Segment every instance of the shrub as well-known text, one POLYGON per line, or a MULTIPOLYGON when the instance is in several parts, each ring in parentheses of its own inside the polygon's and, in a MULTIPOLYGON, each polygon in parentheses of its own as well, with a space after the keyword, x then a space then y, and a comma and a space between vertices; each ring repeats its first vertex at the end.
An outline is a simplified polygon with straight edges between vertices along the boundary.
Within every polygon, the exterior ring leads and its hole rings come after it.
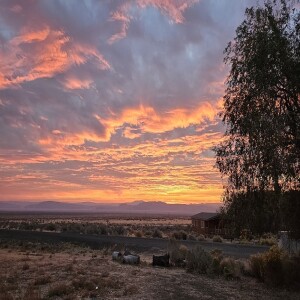
POLYGON ((206 240, 204 235, 202 234, 200 234, 197 239, 199 240, 197 241, 205 241, 206 240))
POLYGON ((209 273, 209 268, 211 267, 213 260, 212 256, 208 253, 204 251, 202 247, 198 246, 194 248, 188 253, 187 258, 187 268, 189 271, 193 271, 202 274, 209 273))
POLYGON ((181 230, 182 231, 177 231, 173 232, 172 237, 177 240, 186 240, 187 238, 187 233, 185 231, 181 230))
POLYGON ((117 226, 114 226, 113 232, 114 234, 123 236, 127 234, 126 228, 124 226, 120 225, 115 225, 117 226))
POLYGON ((250 257, 250 267, 252 275, 258 279, 270 285, 276 286, 285 285, 294 285, 299 286, 300 270, 300 256, 289 257, 280 249, 276 246, 272 246, 267 252, 260 254, 254 255, 250 257))
POLYGON ((194 241, 198 239, 192 234, 189 234, 187 238, 189 240, 194 240, 194 241))
POLYGON ((268 237, 270 238, 261 238, 259 241, 260 244, 263 245, 272 246, 277 245, 277 241, 276 238, 272 237, 268 237))
POLYGON ((188 250, 186 246, 182 245, 181 245, 175 240, 170 240, 169 243, 168 247, 168 251, 170 256, 170 261, 176 265, 174 266, 182 266, 185 264, 185 260, 187 256, 188 250))
POLYGON ((179 247, 179 251, 182 258, 183 259, 185 260, 187 257, 189 251, 187 247, 184 245, 180 245, 179 247))
POLYGON ((47 224, 44 228, 45 230, 50 231, 56 231, 57 229, 55 224, 51 223, 47 224))
POLYGON ((279 285, 283 283, 283 275, 282 264, 281 260, 284 259, 283 256, 284 254, 282 250, 281 251, 278 247, 272 246, 270 250, 263 254, 263 271, 264 281, 269 284, 273 285, 279 285))
POLYGON ((250 230, 246 229, 242 229, 240 233, 239 239, 241 240, 248 241, 252 239, 252 235, 250 230))
POLYGON ((250 269, 253 276, 259 280, 263 281, 264 277, 264 267, 263 256, 260 254, 256 254, 258 255, 252 255, 250 258, 250 269))
POLYGON ((143 235, 142 231, 136 231, 135 234, 136 237, 142 237, 143 235))
POLYGON ((220 267, 220 263, 223 257, 222 255, 222 251, 218 249, 215 249, 210 252, 212 259, 212 263, 210 267, 209 268, 208 273, 213 274, 220 274, 222 273, 220 267))
POLYGON ((235 278, 240 278, 241 276, 241 264, 238 263, 238 262, 231 258, 225 257, 227 258, 223 258, 220 263, 220 269, 222 274, 226 279, 235 278))
POLYGON ((153 238, 162 238, 162 232, 160 230, 156 229, 155 229, 152 235, 153 238))
POLYGON ((144 233, 145 236, 148 237, 152 236, 153 234, 151 230, 146 230, 144 233))
POLYGON ((214 236, 212 240, 213 242, 217 242, 222 243, 223 241, 221 237, 217 235, 218 236, 214 236))

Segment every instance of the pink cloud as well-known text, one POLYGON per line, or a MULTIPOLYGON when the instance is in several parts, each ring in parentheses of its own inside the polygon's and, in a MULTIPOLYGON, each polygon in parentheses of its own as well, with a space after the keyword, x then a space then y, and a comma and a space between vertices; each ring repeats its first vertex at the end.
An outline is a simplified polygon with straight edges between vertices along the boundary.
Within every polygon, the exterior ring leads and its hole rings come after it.
POLYGON ((168 17, 169 17, 172 22, 177 23, 184 23, 184 18, 183 14, 186 9, 192 6, 200 0, 139 0, 135 1, 137 2, 128 1, 119 6, 117 10, 112 13, 111 18, 112 21, 117 21, 121 22, 121 27, 119 32, 111 36, 108 41, 111 44, 122 38, 126 37, 128 27, 132 18, 130 14, 130 10, 133 5, 137 5, 138 8, 143 9, 149 6, 155 7, 168 17))
POLYGON ((93 82, 93 80, 89 79, 81 79, 75 76, 69 76, 64 79, 63 84, 67 89, 87 89, 90 87, 93 82))
POLYGON ((27 29, 23 29, 21 34, 11 39, 0 51, 1 62, 0 63, 0 89, 13 85, 17 85, 26 81, 32 81, 39 78, 50 78, 69 69, 73 65, 85 64, 88 60, 93 60, 98 68, 102 70, 110 69, 110 65, 99 52, 95 47, 77 43, 64 32, 60 30, 51 30, 47 25, 44 29, 36 31, 27 29))

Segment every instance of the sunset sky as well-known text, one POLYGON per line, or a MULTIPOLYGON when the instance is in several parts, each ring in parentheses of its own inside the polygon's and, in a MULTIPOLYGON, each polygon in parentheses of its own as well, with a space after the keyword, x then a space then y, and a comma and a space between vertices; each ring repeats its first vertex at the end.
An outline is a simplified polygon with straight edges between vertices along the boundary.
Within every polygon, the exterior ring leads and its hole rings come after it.
POLYGON ((219 117, 228 69, 223 62, 223 51, 229 41, 233 39, 236 27, 243 21, 245 8, 258 1, 224 0, 175 0, 73 1, 1 0, 0 5, 0 200, 46 200, 120 202, 140 200, 160 200, 172 203, 191 203, 220 202, 223 183, 218 171, 214 167, 215 159, 211 147, 219 143, 223 137, 224 129, 219 117))

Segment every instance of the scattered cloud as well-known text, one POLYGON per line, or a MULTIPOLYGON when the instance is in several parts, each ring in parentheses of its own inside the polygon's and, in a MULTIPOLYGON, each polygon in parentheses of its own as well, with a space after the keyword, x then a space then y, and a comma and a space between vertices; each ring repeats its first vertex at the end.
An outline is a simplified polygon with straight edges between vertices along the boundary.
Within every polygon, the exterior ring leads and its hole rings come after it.
POLYGON ((222 191, 222 181, 214 165, 214 155, 211 148, 222 140, 224 129, 217 113, 222 109, 223 86, 228 71, 223 62, 223 49, 233 37, 235 28, 242 20, 245 7, 254 4, 254 0, 237 1, 151 0, 99 1, 40 1, 2 0, 0 6, 0 199, 46 199, 112 201, 117 202, 135 200, 164 200, 170 202, 219 202, 222 191))

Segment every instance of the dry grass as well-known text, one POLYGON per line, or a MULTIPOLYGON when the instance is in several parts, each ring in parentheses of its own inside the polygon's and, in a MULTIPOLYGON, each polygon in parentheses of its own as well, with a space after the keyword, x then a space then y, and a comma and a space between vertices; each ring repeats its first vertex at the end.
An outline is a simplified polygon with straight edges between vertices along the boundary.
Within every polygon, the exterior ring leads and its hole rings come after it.
POLYGON ((259 280, 265 282, 270 285, 275 286, 293 286, 300 289, 300 255, 292 257, 290 257, 280 249, 276 246, 272 246, 268 251, 264 253, 251 256, 250 261, 251 274, 259 280))
MULTIPOLYGON (((225 280, 223 276, 210 277, 206 275, 187 273, 184 268, 154 268, 150 266, 152 259, 152 254, 163 254, 159 252, 140 253, 142 262, 140 266, 132 266, 120 264, 111 260, 112 249, 108 248, 104 250, 92 250, 68 245, 51 247, 52 257, 50 258, 50 250, 36 251, 37 245, 25 245, 2 249, 0 241, 0 300, 23 299, 27 300, 48 299, 140 299, 266 299, 299 299, 299 293, 282 290, 274 290, 256 282, 254 278, 241 276, 239 280, 225 280), (22 270, 22 266, 26 263, 30 266, 28 270, 22 270), (22 252, 24 246, 27 250, 22 252)), ((176 242, 176 248, 181 255, 188 256, 187 249, 176 242)), ((222 262, 223 269, 230 270, 233 264, 230 260, 222 262)), ((214 252, 214 256, 222 257, 221 253, 214 252)))

